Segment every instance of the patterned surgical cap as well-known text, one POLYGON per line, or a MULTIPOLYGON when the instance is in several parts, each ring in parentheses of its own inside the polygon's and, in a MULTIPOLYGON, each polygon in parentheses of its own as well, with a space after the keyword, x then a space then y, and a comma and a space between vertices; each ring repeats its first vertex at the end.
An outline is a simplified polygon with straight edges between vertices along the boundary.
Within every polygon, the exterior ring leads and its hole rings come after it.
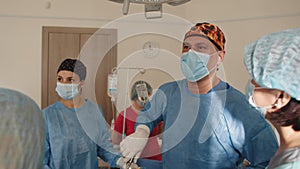
POLYGON ((300 89, 299 91, 300 82, 300 28, 295 29, 290 29, 275 33, 270 34, 262 37, 256 41, 245 47, 244 59, 244 63, 251 77, 260 85, 264 87, 277 89, 284 91, 294 98, 300 101, 300 89))
POLYGON ((202 23, 198 23, 189 30, 185 35, 184 39, 185 39, 191 36, 202 36, 208 38, 218 49, 222 51, 225 47, 224 48, 225 42, 225 38, 224 34, 221 29, 217 26, 213 24, 204 22, 202 23))

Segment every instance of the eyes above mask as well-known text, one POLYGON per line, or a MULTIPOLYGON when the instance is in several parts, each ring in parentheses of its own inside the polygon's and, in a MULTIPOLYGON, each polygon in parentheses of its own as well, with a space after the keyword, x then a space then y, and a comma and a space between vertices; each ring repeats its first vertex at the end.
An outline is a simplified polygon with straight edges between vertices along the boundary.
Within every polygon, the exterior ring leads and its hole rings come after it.
POLYGON ((189 50, 188 52, 183 53, 182 57, 181 58, 181 68, 182 72, 188 81, 195 82, 203 78, 208 75, 209 75, 210 71, 211 71, 218 66, 217 65, 209 71, 207 67, 208 62, 210 58, 213 54, 211 55, 205 53, 201 53, 193 50, 189 50))
POLYGON ((58 82, 57 81, 56 91, 60 97, 66 100, 71 100, 77 96, 79 92, 78 89, 79 84, 65 84, 58 82))

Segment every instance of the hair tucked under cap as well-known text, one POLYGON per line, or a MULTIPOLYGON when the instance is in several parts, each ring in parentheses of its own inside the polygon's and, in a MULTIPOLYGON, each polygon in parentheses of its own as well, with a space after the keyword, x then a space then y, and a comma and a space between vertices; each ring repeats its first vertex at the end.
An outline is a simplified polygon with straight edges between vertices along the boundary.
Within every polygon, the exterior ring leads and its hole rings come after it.
POLYGON ((224 34, 221 29, 217 26, 213 24, 205 22, 201 23, 198 23, 189 30, 185 35, 184 39, 185 39, 191 36, 200 36, 208 38, 220 51, 224 50, 225 41, 225 37, 224 34))
POLYGON ((79 74, 80 80, 85 80, 86 76, 86 67, 80 60, 76 59, 72 59, 68 58, 69 59, 66 59, 62 62, 57 71, 57 73, 60 71, 65 70, 73 72, 77 74, 78 76, 79 74))

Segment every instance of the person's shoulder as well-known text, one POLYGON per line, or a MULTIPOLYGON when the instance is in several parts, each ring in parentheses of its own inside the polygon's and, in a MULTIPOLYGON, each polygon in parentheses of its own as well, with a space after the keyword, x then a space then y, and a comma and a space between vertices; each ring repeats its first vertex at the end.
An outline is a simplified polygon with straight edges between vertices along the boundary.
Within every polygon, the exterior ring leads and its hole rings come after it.
POLYGON ((89 106, 99 106, 100 107, 100 105, 99 105, 96 103, 95 103, 89 99, 86 98, 85 101, 87 102, 85 104, 89 106))
POLYGON ((177 80, 179 81, 175 81, 167 82, 163 84, 159 87, 161 90, 168 90, 172 89, 179 88, 179 86, 181 86, 183 84, 184 80, 177 80))
POLYGON ((156 95, 161 95, 161 94, 165 96, 170 96, 175 95, 181 92, 180 87, 181 89, 182 84, 181 86, 181 81, 170 81, 172 82, 167 82, 163 84, 159 87, 158 91, 156 91, 156 95))
POLYGON ((238 99, 238 100, 242 98, 243 99, 245 99, 245 94, 244 94, 240 91, 228 83, 227 84, 228 88, 227 93, 235 96, 233 97, 229 97, 232 99, 238 99))
MULTIPOLYGON (((123 117, 124 116, 124 112, 125 112, 123 109, 120 113, 119 111, 118 117, 122 117, 121 116, 123 117)), ((126 112, 127 114, 128 107, 126 110, 126 112)))
POLYGON ((246 111, 256 111, 250 104, 245 94, 240 91, 231 85, 228 84, 229 87, 228 88, 226 94, 226 102, 230 105, 232 105, 229 107, 234 107, 238 109, 242 108, 246 111), (239 104, 236 104, 237 103, 239 104))
POLYGON ((85 100, 86 104, 96 104, 94 102, 87 98, 83 99, 85 100))
POLYGON ((45 112, 49 112, 54 110, 60 108, 62 103, 58 101, 59 102, 56 102, 46 107, 41 111, 45 112))
POLYGON ((245 122, 250 120, 252 124, 257 123, 265 122, 265 120, 261 114, 250 104, 245 94, 244 94, 238 90, 231 86, 230 87, 228 90, 226 100, 226 111, 228 115, 227 117, 231 117, 230 116, 235 119, 240 119, 240 120, 245 122))
POLYGON ((98 108, 102 109, 102 108, 98 103, 94 102, 89 99, 86 98, 85 101, 85 106, 84 104, 85 107, 94 108, 98 108))
POLYGON ((240 91, 232 86, 228 84, 229 86, 229 87, 226 94, 227 94, 226 100, 227 104, 227 108, 230 110, 235 110, 238 112, 245 111, 243 112, 248 112, 252 113, 257 114, 257 110, 252 106, 250 104, 245 94, 244 94, 240 91))
MULTIPOLYGON (((132 107, 130 106, 126 108, 126 116, 134 116, 132 115, 136 114, 132 107)), ((124 112, 124 110, 120 112, 118 116, 120 116, 124 117, 125 110, 124 112)))
POLYGON ((99 111, 102 113, 103 113, 103 109, 102 108, 99 104, 94 102, 89 99, 85 99, 86 101, 85 105, 84 106, 85 108, 98 110, 99 111))
POLYGON ((59 101, 57 102, 52 104, 42 110, 42 113, 45 118, 47 118, 51 116, 54 116, 60 112, 64 111, 64 110, 66 107, 59 101))

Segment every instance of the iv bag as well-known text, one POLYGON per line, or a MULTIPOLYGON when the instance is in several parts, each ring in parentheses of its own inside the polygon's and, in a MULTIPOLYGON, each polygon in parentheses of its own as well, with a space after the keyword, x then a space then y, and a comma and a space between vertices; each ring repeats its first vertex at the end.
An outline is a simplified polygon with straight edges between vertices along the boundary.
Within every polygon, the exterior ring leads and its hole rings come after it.
POLYGON ((144 103, 148 102, 149 99, 147 87, 145 83, 140 83, 142 84, 137 84, 136 86, 137 96, 138 94, 138 99, 139 101, 144 103))
POLYGON ((115 119, 113 118, 111 122, 111 130, 114 130, 115 123, 115 119))
POLYGON ((111 96, 111 100, 114 101, 115 101, 116 98, 118 93, 116 92, 118 92, 117 89, 117 74, 112 73, 114 74, 109 74, 108 77, 108 84, 107 93, 110 98, 111 96))

